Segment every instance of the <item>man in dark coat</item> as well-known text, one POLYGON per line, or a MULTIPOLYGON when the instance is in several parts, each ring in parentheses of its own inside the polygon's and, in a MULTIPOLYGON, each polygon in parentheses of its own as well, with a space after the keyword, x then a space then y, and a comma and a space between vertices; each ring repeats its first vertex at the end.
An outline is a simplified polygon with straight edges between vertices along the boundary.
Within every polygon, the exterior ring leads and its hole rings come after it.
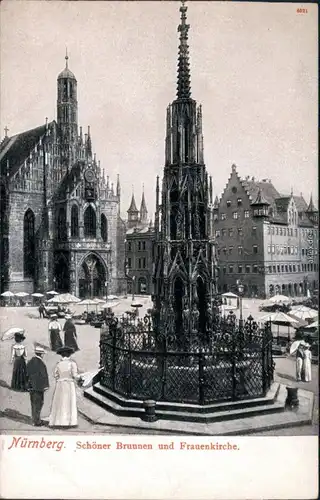
POLYGON ((39 426, 43 425, 40 416, 43 405, 44 399, 44 391, 49 388, 49 382, 47 369, 42 359, 45 352, 44 349, 39 346, 35 346, 35 355, 27 364, 27 369, 29 388, 30 398, 31 402, 32 420, 34 426, 39 426))
POLYGON ((65 317, 66 320, 63 328, 64 332, 64 342, 65 346, 72 348, 75 352, 79 350, 79 348, 77 344, 77 337, 76 328, 72 320, 72 316, 67 314, 65 317))

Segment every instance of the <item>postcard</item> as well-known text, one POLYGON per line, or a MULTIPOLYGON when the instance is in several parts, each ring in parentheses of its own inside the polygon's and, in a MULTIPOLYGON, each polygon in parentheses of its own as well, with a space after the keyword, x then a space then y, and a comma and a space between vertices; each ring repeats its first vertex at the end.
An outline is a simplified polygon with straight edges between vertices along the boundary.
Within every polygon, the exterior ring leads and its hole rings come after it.
POLYGON ((319 291, 318 246, 318 6, 312 3, 181 1, 3 1, 1 5, 1 59, 2 63, 0 165, 1 212, 0 373, 0 490, 2 498, 37 499, 217 499, 301 499, 318 497, 318 295, 319 291))

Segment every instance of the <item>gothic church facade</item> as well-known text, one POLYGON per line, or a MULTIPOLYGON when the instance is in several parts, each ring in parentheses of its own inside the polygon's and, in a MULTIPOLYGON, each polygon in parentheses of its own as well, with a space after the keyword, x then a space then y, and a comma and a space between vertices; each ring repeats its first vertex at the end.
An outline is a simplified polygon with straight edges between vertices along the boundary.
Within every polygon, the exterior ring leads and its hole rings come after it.
POLYGON ((90 128, 83 136, 82 127, 78 128, 77 80, 68 67, 68 56, 66 56, 66 67, 57 78, 57 121, 48 122, 34 129, 3 139, 0 146, 1 232, 1 294, 6 290, 31 293, 35 291, 45 292, 54 289, 59 292, 70 292, 81 297, 100 296, 110 293, 122 293, 125 289, 125 224, 120 215, 120 183, 118 178, 115 186, 109 181, 92 151, 90 128))

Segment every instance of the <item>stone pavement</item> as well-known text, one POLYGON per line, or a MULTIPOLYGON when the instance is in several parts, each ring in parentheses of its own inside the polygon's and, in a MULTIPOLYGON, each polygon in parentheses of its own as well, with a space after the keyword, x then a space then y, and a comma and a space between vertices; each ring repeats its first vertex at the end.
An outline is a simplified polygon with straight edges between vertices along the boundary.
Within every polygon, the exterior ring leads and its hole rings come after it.
MULTIPOLYGON (((1 401, 0 422, 0 429, 1 433, 16 432, 34 432, 30 418, 30 403, 28 394, 12 392, 10 388, 12 366, 9 362, 11 354, 11 341, 0 342, 0 397, 1 401)), ((28 350, 28 358, 33 355, 33 345, 36 341, 45 348, 49 348, 48 337, 48 320, 38 318, 37 308, 8 308, 0 308, 0 338, 6 329, 12 326, 17 326, 25 328, 27 338, 25 344, 28 350)), ((297 386, 308 391, 312 391, 316 397, 314 417, 314 425, 304 428, 288 429, 279 433, 275 431, 270 431, 271 435, 287 435, 312 434, 317 434, 318 400, 318 369, 317 365, 312 365, 312 382, 298 384, 295 380, 295 362, 293 358, 275 358, 276 364, 275 378, 283 384, 297 386)), ((78 365, 80 372, 91 371, 99 367, 99 344, 100 330, 87 325, 77 326, 78 340, 80 351, 74 354, 74 358, 78 365)), ((68 429, 68 433, 76 432, 125 433, 138 433, 137 429, 131 429, 126 427, 93 425, 79 415, 79 427, 75 430, 68 429)), ((46 418, 49 414, 54 385, 53 374, 54 367, 59 358, 55 353, 48 351, 44 359, 48 369, 51 386, 45 396, 45 402, 42 415, 46 418)), ((130 308, 131 298, 122 301, 115 311, 121 313, 130 308)), ((254 301, 251 308, 251 302, 247 300, 253 317, 258 314, 259 301, 254 301)), ((150 305, 148 298, 140 298, 142 303, 141 314, 143 314, 150 305)), ((81 407, 83 397, 80 390, 78 396, 79 407, 81 407)), ((155 430, 144 429, 141 433, 155 434, 155 430)), ((41 433, 52 432, 52 430, 42 427, 41 433)), ((78 313, 80 306, 72 306, 71 309, 78 313)), ((270 433, 266 431, 258 435, 266 435, 270 433)))

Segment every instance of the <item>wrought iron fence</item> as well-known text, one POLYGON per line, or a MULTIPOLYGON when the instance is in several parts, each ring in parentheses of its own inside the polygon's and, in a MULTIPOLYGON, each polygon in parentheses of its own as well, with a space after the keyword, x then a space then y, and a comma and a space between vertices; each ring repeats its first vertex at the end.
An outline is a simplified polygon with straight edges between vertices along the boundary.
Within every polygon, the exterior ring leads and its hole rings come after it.
POLYGON ((193 403, 202 405, 220 401, 231 401, 264 396, 273 381, 272 336, 270 323, 261 330, 251 317, 244 323, 238 322, 232 317, 220 321, 218 327, 207 335, 198 335, 188 339, 184 345, 188 349, 181 349, 181 344, 163 334, 155 334, 152 327, 152 319, 147 316, 140 320, 125 318, 118 320, 111 319, 106 329, 101 332, 100 349, 101 356, 100 363, 103 368, 100 381, 102 385, 128 398, 145 399, 151 398, 158 401, 193 403))

